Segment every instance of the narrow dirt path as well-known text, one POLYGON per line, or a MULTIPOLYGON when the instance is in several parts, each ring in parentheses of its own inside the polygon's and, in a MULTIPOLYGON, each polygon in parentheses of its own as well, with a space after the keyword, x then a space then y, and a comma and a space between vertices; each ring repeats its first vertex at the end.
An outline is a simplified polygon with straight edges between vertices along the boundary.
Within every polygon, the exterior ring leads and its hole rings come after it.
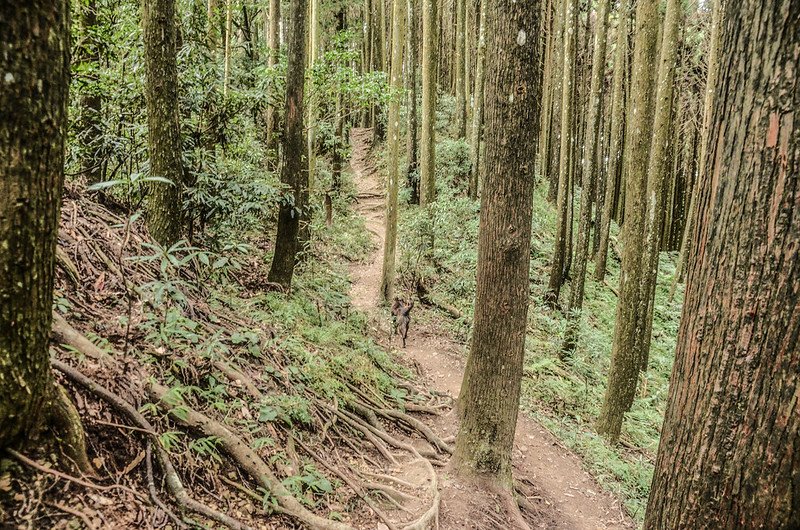
MULTIPOLYGON (((594 479, 582 468, 580 458, 565 448, 539 424, 522 414, 518 421, 513 455, 515 478, 527 485, 535 494, 528 497, 537 508, 538 528, 572 530, 627 529, 636 527, 627 516, 616 498, 604 492, 594 479)), ((357 189, 356 209, 365 219, 367 229, 373 234, 376 250, 368 262, 351 267, 352 290, 351 295, 353 306, 366 312, 383 337, 388 324, 381 322, 382 314, 378 307, 378 294, 380 285, 383 254, 384 228, 384 202, 382 186, 377 174, 370 150, 372 133, 371 129, 353 129, 351 134, 352 150, 351 168, 357 189)), ((402 352, 420 371, 429 388, 458 398, 466 355, 463 346, 451 341, 441 330, 414 328, 413 319, 407 346, 402 352)), ((435 426, 443 438, 455 435, 457 428, 455 413, 437 418, 435 426)), ((456 521, 448 519, 448 498, 444 496, 442 508, 442 528, 477 528, 469 518, 456 521)), ((454 504, 460 501, 451 499, 454 504)))

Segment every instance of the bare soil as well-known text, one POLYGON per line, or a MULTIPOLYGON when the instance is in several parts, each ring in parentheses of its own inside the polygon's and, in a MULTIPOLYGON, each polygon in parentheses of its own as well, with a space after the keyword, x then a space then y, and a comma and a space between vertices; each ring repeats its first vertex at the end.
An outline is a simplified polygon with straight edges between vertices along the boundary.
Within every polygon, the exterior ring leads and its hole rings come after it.
MULTIPOLYGON (((635 528, 635 524, 625 513, 618 499, 603 490, 592 476, 583 469, 581 459, 559 443, 557 439, 531 418, 521 414, 517 425, 514 452, 514 468, 518 489, 528 502, 521 502, 523 515, 531 528, 586 530, 635 528)), ((352 129, 351 140, 353 147, 351 167, 358 193, 356 209, 365 219, 366 228, 372 233, 376 249, 369 260, 351 267, 353 305, 368 314, 377 340, 387 342, 389 323, 378 303, 384 244, 384 207, 383 186, 371 153, 372 129, 352 129)), ((458 398, 466 356, 465 348, 449 338, 444 330, 433 326, 423 327, 413 325, 414 312, 429 310, 419 306, 414 309, 407 346, 401 353, 417 370, 428 389, 458 398)), ((501 499, 477 486, 457 483, 440 468, 441 510, 440 527, 444 529, 475 529, 508 528, 511 522, 502 517, 501 499)), ((436 417, 434 428, 442 439, 453 437, 457 431, 457 416, 451 411, 445 415, 436 417)))

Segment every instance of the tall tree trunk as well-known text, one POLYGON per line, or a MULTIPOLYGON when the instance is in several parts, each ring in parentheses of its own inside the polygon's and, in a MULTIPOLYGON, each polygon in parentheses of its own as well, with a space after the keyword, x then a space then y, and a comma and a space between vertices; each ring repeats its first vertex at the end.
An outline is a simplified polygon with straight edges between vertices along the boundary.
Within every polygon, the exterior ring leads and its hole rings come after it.
POLYGON ((84 44, 79 51, 79 58, 85 70, 89 72, 87 76, 89 80, 80 99, 80 143, 83 152, 81 158, 82 172, 90 185, 100 182, 103 178, 101 149, 102 135, 102 103, 101 90, 98 85, 99 51, 100 43, 98 37, 97 0, 90 0, 80 6, 81 29, 83 33, 84 44))
POLYGON ((307 48, 307 27, 306 23, 307 7, 307 0, 292 0, 290 4, 290 19, 286 88, 286 106, 285 129, 283 137, 284 161, 281 170, 281 182, 289 187, 291 199, 283 202, 279 211, 275 251, 268 277, 269 281, 281 285, 286 291, 290 288, 296 262, 301 245, 299 239, 300 222, 308 199, 308 175, 304 159, 306 151, 304 127, 304 91, 307 48))
POLYGON ((626 62, 628 45, 630 0, 623 0, 620 6, 619 13, 614 58, 614 69, 612 83, 612 102, 610 135, 611 141, 609 159, 609 169, 607 177, 605 196, 603 207, 604 211, 601 219, 599 248, 595 256, 595 279, 601 283, 605 278, 611 220, 614 212, 615 197, 618 193, 617 186, 620 170, 623 164, 625 124, 624 114, 625 110, 625 97, 624 82, 626 78, 626 62))
POLYGON ((796 259, 800 241, 798 170, 800 166, 800 133, 798 117, 800 87, 797 66, 800 55, 800 4, 794 0, 742 1, 728 2, 723 17, 719 82, 714 85, 711 138, 704 160, 706 179, 701 180, 698 201, 703 206, 693 231, 685 300, 666 412, 644 526, 647 530, 674 528, 797 528, 800 511, 798 480, 800 461, 798 398, 800 394, 800 260, 796 259))
POLYGON ((182 237, 182 198, 183 178, 182 145, 179 117, 176 34, 176 17, 175 0, 143 0, 142 20, 146 70, 145 96, 148 120, 148 150, 150 158, 150 172, 152 176, 169 179, 170 183, 154 182, 150 185, 147 207, 147 223, 151 236, 164 247, 171 246, 182 237))
POLYGON ((457 13, 456 36, 456 47, 455 66, 456 74, 455 78, 456 88, 456 106, 455 110, 456 124, 456 137, 461 139, 466 137, 466 98, 464 76, 465 78, 466 30, 466 0, 455 0, 457 13))
POLYGON ((471 131, 471 163, 469 187, 468 193, 470 198, 477 199, 482 171, 481 146, 484 114, 485 54, 485 30, 486 0, 479 0, 480 8, 478 16, 479 20, 479 32, 476 59, 476 65, 473 120, 471 131))
POLYGON ((559 2, 555 0, 547 0, 544 10, 542 25, 546 34, 544 44, 542 90, 543 96, 542 109, 540 115, 540 131, 545 132, 540 139, 538 146, 539 152, 537 157, 538 163, 538 174, 545 177, 549 170, 548 158, 552 133, 550 127, 552 112, 553 78, 552 58, 553 54, 554 38, 556 27, 553 5, 559 2))
POLYGON ((670 141, 672 130, 672 107, 678 43, 682 20, 682 10, 680 0, 667 0, 661 49, 655 112, 648 170, 647 201, 647 213, 645 217, 644 236, 644 251, 640 267, 643 271, 640 298, 640 309, 638 313, 643 322, 636 336, 637 342, 635 347, 642 360, 642 370, 646 370, 648 361, 652 326, 653 307, 661 244, 661 231, 665 216, 664 199, 666 192, 667 167, 670 141))
POLYGON ((600 142, 599 134, 600 128, 600 112, 603 82, 605 74, 608 17, 609 13, 609 0, 599 0, 597 24, 594 46, 589 105, 586 129, 587 138, 583 160, 582 183, 579 228, 575 262, 576 266, 572 279, 568 315, 569 319, 561 356, 570 356, 575 349, 580 321, 580 312, 582 307, 590 237, 592 200, 592 178, 596 170, 597 148, 600 142))
POLYGON ((210 50, 214 50, 218 44, 218 28, 217 24, 218 18, 218 0, 207 0, 207 43, 210 50))
POLYGON ((507 491, 512 491, 511 451, 517 419, 529 298, 529 269, 536 128, 529 125, 538 122, 538 106, 541 90, 537 56, 539 48, 536 37, 541 13, 537 1, 500 0, 486 3, 486 54, 494 59, 487 62, 486 82, 486 161, 485 183, 481 198, 477 283, 473 335, 460 398, 463 418, 457 437, 452 467, 462 474, 484 476, 492 483, 507 491))
POLYGON ((423 34, 422 51, 422 124, 421 128, 420 163, 420 204, 424 206, 435 200, 435 115, 437 79, 436 75, 437 53, 437 39, 436 35, 437 19, 437 0, 422 0, 422 30, 423 34))
POLYGON ((223 96, 227 98, 229 92, 231 63, 232 39, 232 33, 233 29, 232 18, 233 8, 232 4, 233 0, 226 0, 226 16, 225 33, 224 56, 223 89, 223 96))
POLYGON ((608 383, 600 416, 598 420, 598 431, 612 441, 618 440, 624 415, 631 407, 635 394, 642 360, 636 347, 642 330, 643 317, 639 312, 641 305, 641 286, 644 272, 641 266, 644 249, 644 230, 646 207, 647 170, 653 126, 656 49, 659 17, 658 12, 659 0, 637 0, 636 23, 630 110, 627 136, 629 140, 625 164, 624 179, 626 187, 625 222, 622 229, 622 269, 610 368, 608 376, 608 383))
POLYGON ((557 206, 558 218, 556 235, 547 292, 545 296, 546 302, 552 306, 557 305, 560 289, 563 283, 567 246, 567 232, 569 228, 569 208, 571 199, 570 188, 570 157, 572 141, 572 114, 573 108, 572 101, 574 77, 575 44, 577 27, 577 12, 575 0, 564 0, 564 9, 562 18, 565 22, 562 72, 561 131, 557 206))
POLYGON ((704 163, 706 154, 709 148, 709 133, 714 102, 713 97, 719 75, 721 24, 722 13, 726 3, 721 0, 714 0, 712 11, 712 21, 708 57, 707 76, 704 100, 704 112, 700 143, 701 147, 700 156, 701 163, 699 174, 695 183, 691 190, 689 208, 687 214, 687 220, 684 230, 676 270, 671 289, 671 296, 674 295, 677 282, 681 281, 685 267, 688 249, 691 245, 690 236, 693 232, 695 220, 698 216, 697 191, 706 177, 704 163))
MULTIPOLYGON (((269 50, 267 62, 268 68, 273 69, 278 64, 280 45, 280 8, 281 4, 280 0, 269 0, 269 15, 268 44, 269 50)), ((266 110, 266 148, 271 160, 277 162, 277 153, 274 152, 276 148, 275 133, 277 122, 277 116, 275 105, 269 104, 266 110)))
POLYGON ((90 472, 82 429, 74 407, 64 391, 55 382, 50 369, 48 344, 51 330, 55 257, 64 173, 64 154, 70 67, 69 1, 31 1, 24 3, 2 0, 0 8, 0 69, 3 87, 0 91, 0 249, 0 349, 0 449, 27 444, 43 423, 59 430, 55 439, 80 471, 90 472))
POLYGON ((415 204, 420 204, 420 182, 418 152, 419 148, 418 131, 417 80, 418 68, 418 35, 417 28, 418 0, 408 0, 408 29, 409 33, 407 71, 409 91, 408 120, 407 181, 411 194, 410 203, 415 204))
MULTIPOLYGON (((397 218, 399 177, 400 111, 400 99, 397 95, 390 103, 388 112, 389 158, 386 200, 386 210, 384 252, 380 296, 382 301, 390 303, 394 295, 395 263, 397 232, 397 218)), ((391 73, 390 82, 394 94, 400 94, 402 90, 403 56, 404 40, 404 4, 406 0, 393 0, 391 73)))
POLYGON ((559 156, 561 128, 561 117, 562 113, 561 106, 563 87, 563 50, 565 21, 564 20, 564 4, 571 0, 555 0, 551 62, 550 73, 551 93, 549 97, 551 101, 548 126, 545 141, 548 147, 545 153, 547 158, 545 162, 545 177, 548 183, 548 193, 547 198, 550 203, 557 200, 559 185, 559 156))

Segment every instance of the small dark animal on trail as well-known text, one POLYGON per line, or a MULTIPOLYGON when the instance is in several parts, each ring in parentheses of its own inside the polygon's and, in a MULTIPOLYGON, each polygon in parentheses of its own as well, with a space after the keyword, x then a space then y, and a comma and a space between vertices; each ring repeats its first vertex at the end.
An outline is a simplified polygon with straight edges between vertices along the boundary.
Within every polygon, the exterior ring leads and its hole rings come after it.
POLYGON ((406 305, 405 302, 395 297, 391 310, 393 325, 392 337, 396 334, 401 335, 403 348, 406 348, 406 340, 408 333, 410 321, 410 317, 409 314, 414 305, 413 301, 406 305))

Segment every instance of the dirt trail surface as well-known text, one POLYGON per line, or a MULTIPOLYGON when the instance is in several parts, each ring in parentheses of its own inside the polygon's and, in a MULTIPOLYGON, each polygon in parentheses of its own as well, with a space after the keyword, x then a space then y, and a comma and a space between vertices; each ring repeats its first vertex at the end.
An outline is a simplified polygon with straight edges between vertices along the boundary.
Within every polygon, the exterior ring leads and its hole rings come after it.
MULTIPOLYGON (((529 487, 526 496, 537 509, 531 527, 572 530, 625 529, 636 527, 625 514, 618 500, 602 490, 598 484, 582 467, 580 458, 565 448, 549 433, 535 421, 521 414, 517 426, 513 457, 515 478, 529 487)), ((352 290, 351 295, 353 305, 367 313, 378 337, 386 337, 388 326, 384 313, 377 307, 382 268, 384 233, 384 204, 383 191, 371 152, 372 129, 353 129, 351 134, 352 150, 351 168, 357 189, 357 210, 365 219, 367 229, 373 234, 376 250, 369 261, 351 267, 352 290)), ((442 330, 415 328, 412 315, 412 323, 407 346, 402 352, 419 371, 428 388, 458 398, 466 353, 463 346, 449 340, 442 330)), ((441 517, 442 528, 487 528, 486 523, 475 524, 474 513, 486 507, 470 505, 467 492, 459 498, 451 493, 442 496, 441 517)), ((436 418, 434 426, 442 438, 454 436, 457 429, 456 414, 452 413, 436 418)), ((439 483, 448 484, 444 476, 439 483)))

